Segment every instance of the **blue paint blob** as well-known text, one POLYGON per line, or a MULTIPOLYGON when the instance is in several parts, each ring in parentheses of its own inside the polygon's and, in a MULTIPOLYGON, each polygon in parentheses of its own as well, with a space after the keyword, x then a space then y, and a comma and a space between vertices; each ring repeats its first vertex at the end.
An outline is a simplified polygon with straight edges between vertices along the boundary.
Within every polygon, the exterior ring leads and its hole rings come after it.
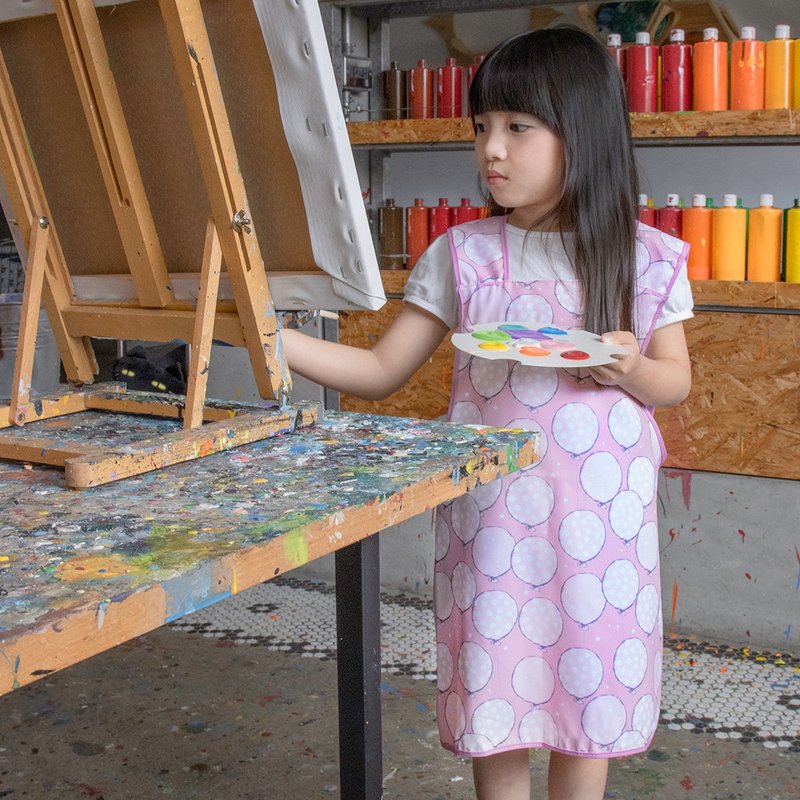
POLYGON ((539 333, 550 335, 567 335, 567 331, 555 327, 547 326, 539 329, 539 333))

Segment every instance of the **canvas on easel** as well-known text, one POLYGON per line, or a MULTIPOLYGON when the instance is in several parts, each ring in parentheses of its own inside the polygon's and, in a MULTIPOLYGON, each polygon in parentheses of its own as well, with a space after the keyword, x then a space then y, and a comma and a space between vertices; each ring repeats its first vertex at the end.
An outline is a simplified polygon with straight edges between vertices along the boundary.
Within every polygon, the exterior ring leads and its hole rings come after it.
MULTIPOLYGON (((205 390, 212 340, 247 348, 261 397, 279 400, 281 421, 271 427, 263 410, 230 405, 243 441, 313 421, 313 410, 287 411, 290 375, 281 355, 272 286, 278 288, 280 308, 378 308, 384 299, 316 2, 279 3, 257 0, 138 0, 106 8, 89 0, 52 0, 53 13, 0 22, 0 160, 4 207, 28 260, 20 335, 10 406, 0 410, 0 427, 21 426, 17 433, 0 437, 0 457, 21 458, 37 449, 25 446, 25 424, 86 408, 181 417, 194 450, 225 449, 237 436, 212 434, 205 390), (31 402, 29 386, 39 306, 45 302, 68 379, 77 385, 91 384, 97 369, 89 337, 187 342, 192 345, 186 398, 171 403, 103 387, 31 402)), ((62 456, 72 486, 92 485, 151 462, 140 454, 123 467, 115 453, 106 464, 90 446, 80 478, 72 467, 82 453, 62 456)), ((193 449, 176 444, 167 448, 180 461, 193 449)))

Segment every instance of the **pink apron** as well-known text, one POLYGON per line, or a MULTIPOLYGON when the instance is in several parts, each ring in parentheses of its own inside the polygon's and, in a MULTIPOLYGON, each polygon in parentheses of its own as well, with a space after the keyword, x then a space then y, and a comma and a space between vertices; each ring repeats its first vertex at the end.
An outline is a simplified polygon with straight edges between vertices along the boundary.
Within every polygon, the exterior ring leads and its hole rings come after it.
MULTIPOLYGON (((653 737, 659 715, 662 637, 656 495, 658 469, 664 458, 663 444, 650 410, 622 391, 560 369, 528 367, 512 361, 479 359, 457 352, 449 417, 453 422, 525 428, 540 432, 540 461, 534 466, 487 485, 437 509, 434 599, 437 628, 438 722, 443 746, 459 754, 480 756, 516 748, 539 747, 586 756, 624 755, 644 751, 653 737)), ((476 324, 500 321, 532 321, 565 329, 582 327, 578 282, 537 280, 528 284, 509 279, 504 217, 495 217, 452 228, 449 234, 461 311, 461 332, 476 324)), ((637 238, 637 290, 635 310, 640 347, 645 349, 689 246, 648 226, 639 226, 637 238)))

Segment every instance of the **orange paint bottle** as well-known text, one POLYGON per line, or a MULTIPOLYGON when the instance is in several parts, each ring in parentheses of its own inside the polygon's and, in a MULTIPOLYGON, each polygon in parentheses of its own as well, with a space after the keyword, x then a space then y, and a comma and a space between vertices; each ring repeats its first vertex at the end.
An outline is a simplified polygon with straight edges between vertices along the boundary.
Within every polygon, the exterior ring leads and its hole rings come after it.
POLYGON ((711 278, 712 220, 712 209, 706 206, 707 199, 705 194, 693 194, 691 207, 683 209, 682 228, 682 238, 691 245, 687 263, 687 269, 688 277, 692 280, 703 280, 711 278))
POLYGON ((743 281, 745 278, 747 226, 747 210, 737 206, 738 197, 733 194, 724 194, 722 207, 712 209, 712 254, 711 275, 712 279, 721 280, 743 281))
POLYGON ((775 31, 775 38, 766 43, 765 68, 765 109, 790 108, 794 98, 794 43, 790 40, 791 31, 789 25, 777 25, 775 31))
POLYGON ((406 267, 412 269, 429 244, 429 232, 428 209, 424 204, 423 198, 416 198, 413 206, 406 208, 406 252, 407 256, 406 267))
POLYGON ((750 209, 748 230, 747 267, 747 281, 778 282, 780 278, 783 210, 773 207, 774 197, 770 194, 761 194, 758 208, 750 209))
POLYGON ((408 116, 412 119, 425 119, 434 117, 434 70, 428 66, 424 59, 419 59, 416 67, 407 71, 407 98, 408 116))
POLYGON ((741 29, 741 38, 731 43, 730 62, 730 109, 735 110, 752 110, 764 108, 765 80, 765 59, 766 47, 765 43, 756 39, 756 29, 751 26, 746 26, 741 29))
POLYGON ((704 111, 726 110, 728 106, 728 43, 719 41, 718 28, 705 28, 703 34, 703 41, 694 45, 693 59, 694 65, 693 88, 693 110, 704 111))

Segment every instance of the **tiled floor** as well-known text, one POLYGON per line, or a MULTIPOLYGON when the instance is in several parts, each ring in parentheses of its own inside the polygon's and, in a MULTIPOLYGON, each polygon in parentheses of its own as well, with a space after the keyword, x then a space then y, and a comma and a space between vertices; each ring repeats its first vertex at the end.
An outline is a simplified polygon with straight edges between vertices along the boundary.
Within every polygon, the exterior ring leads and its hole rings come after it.
MULTIPOLYGON (((703 736, 735 740, 745 745, 800 752, 800 659, 786 654, 754 651, 668 636, 664 662, 661 722, 670 730, 688 730, 703 736)), ((173 623, 171 627, 188 632, 324 660, 336 659, 334 588, 326 584, 283 577, 173 623)), ((400 594, 382 594, 382 657, 384 673, 434 681, 436 677, 432 604, 418 597, 400 594)))

